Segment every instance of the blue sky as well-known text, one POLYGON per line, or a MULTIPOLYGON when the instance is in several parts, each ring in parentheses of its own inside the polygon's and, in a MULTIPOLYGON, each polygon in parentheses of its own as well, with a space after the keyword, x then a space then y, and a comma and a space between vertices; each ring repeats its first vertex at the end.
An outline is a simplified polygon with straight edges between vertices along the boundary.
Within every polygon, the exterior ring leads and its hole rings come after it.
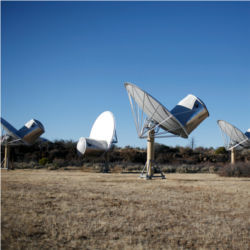
MULTIPOLYGON (((191 92, 205 102, 211 115, 189 136, 194 137, 196 146, 217 147, 223 144, 221 133, 216 122, 220 118, 233 124, 245 132, 250 126, 250 2, 1 2, 1 108, 2 116, 18 129, 27 121, 34 117, 44 124, 46 130, 45 137, 51 140, 57 139, 76 140, 82 136, 89 136, 91 126, 98 115, 105 110, 113 111, 116 119, 119 146, 127 145, 145 147, 146 140, 138 139, 126 91, 123 85, 126 81, 134 83, 154 96, 170 110, 183 98, 191 92)), ((156 142, 172 146, 188 146, 190 139, 169 138, 160 139, 156 142)))

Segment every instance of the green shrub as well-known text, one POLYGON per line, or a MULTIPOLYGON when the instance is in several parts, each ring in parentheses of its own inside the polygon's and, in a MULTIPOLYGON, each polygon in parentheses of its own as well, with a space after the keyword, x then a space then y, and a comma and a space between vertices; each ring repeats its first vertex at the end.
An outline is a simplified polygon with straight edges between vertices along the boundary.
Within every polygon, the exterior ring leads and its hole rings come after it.
POLYGON ((215 154, 218 154, 216 155, 221 154, 227 154, 227 152, 225 148, 226 147, 219 147, 215 150, 215 154))
POLYGON ((39 165, 45 166, 48 162, 48 159, 45 157, 41 158, 39 161, 39 165))

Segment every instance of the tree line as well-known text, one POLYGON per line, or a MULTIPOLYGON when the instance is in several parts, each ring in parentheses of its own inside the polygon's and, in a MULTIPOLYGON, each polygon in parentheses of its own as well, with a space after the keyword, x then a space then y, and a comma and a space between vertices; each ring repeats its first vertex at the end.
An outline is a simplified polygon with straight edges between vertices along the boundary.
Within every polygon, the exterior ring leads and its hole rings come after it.
MULTIPOLYGON (((105 159, 103 152, 93 151, 81 156, 77 153, 76 146, 77 143, 73 141, 57 140, 53 142, 47 142, 40 144, 37 143, 31 146, 20 145, 20 146, 11 147, 10 154, 10 161, 16 163, 22 163, 26 165, 30 163, 37 164, 44 166, 47 164, 53 164, 59 167, 72 166, 81 166, 87 163, 103 163, 105 159)), ((230 153, 223 146, 216 149, 199 147, 194 148, 190 147, 182 147, 178 146, 174 147, 169 147, 165 145, 156 143, 155 146, 155 161, 159 164, 171 164, 176 165, 187 164, 192 165, 204 163, 225 163, 230 161, 230 153)), ((146 148, 135 148, 128 146, 122 148, 114 146, 108 154, 109 162, 114 163, 122 163, 145 164, 146 160, 146 148)), ((236 160, 242 162, 250 162, 250 150, 243 150, 236 153, 236 160)), ((4 149, 1 144, 1 160, 4 156, 4 149)))

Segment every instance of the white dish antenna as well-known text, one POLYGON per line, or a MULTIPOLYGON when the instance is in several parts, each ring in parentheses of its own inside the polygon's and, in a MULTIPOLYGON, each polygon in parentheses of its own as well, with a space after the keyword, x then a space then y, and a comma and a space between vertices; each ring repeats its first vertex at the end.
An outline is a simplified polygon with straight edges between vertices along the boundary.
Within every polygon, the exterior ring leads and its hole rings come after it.
POLYGON ((1 143, 4 144, 14 145, 19 144, 31 145, 35 143, 39 138, 41 134, 45 133, 44 127, 40 121, 33 119, 27 122, 22 128, 18 130, 14 128, 11 124, 1 117, 0 120, 2 128, 4 129, 6 133, 2 138, 1 143))
POLYGON ((218 120, 217 122, 222 132, 222 135, 224 140, 224 144, 226 149, 231 151, 231 163, 234 164, 235 162, 235 150, 240 150, 244 148, 250 148, 250 129, 248 129, 245 133, 245 134, 236 127, 233 125, 223 120, 218 120))
MULTIPOLYGON (((1 117, 0 120, 3 130, 5 130, 5 134, 1 136, 1 144, 5 145, 5 157, 3 163, 4 161, 4 168, 8 169, 9 147, 22 144, 27 145, 31 145, 40 140, 40 135, 44 133, 45 131, 44 127, 40 121, 33 119, 27 122, 22 128, 18 130, 14 128, 11 124, 1 117)), ((2 163, 1 166, 3 165, 2 163)))
POLYGON ((117 143, 116 127, 115 123, 115 119, 113 113, 109 111, 105 111, 98 116, 93 125, 90 134, 89 138, 81 137, 79 140, 77 144, 77 150, 79 153, 83 155, 88 150, 96 150, 107 151, 111 148, 114 143, 117 143))
POLYGON ((183 138, 188 138, 189 134, 206 118, 209 116, 208 110, 203 102, 198 98, 193 95, 188 95, 182 100, 170 111, 165 107, 157 100, 145 91, 141 89, 135 85, 130 83, 125 83, 125 87, 128 93, 129 98, 131 106, 138 135, 141 138, 147 138, 147 132, 151 130, 155 130, 155 137, 166 137, 179 136, 183 138))
POLYGON ((165 107, 156 99, 149 94, 132 83, 124 83, 128 94, 136 128, 139 138, 148 138, 148 145, 147 160, 145 167, 147 166, 147 173, 146 178, 149 179, 152 177, 152 163, 154 156, 154 138, 174 137, 179 136, 183 138, 188 138, 189 134, 205 119, 209 116, 208 110, 203 102, 198 98, 193 95, 188 95, 183 99, 170 111, 165 107))
POLYGON ((235 148, 237 149, 250 148, 250 129, 248 129, 245 133, 245 134, 236 127, 229 123, 223 120, 218 120, 217 122, 223 134, 225 144, 225 148, 228 150, 235 148))

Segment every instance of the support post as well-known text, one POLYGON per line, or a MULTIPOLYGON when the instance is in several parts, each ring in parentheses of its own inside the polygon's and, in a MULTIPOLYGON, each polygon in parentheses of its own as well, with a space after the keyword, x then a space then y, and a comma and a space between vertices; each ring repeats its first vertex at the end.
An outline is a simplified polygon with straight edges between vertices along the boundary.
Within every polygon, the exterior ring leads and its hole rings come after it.
POLYGON ((154 159, 154 138, 155 132, 156 131, 152 130, 148 132, 147 143, 147 174, 146 179, 152 179, 153 174, 152 167, 154 159))
POLYGON ((6 143, 5 148, 5 153, 4 164, 4 168, 7 169, 8 169, 9 157, 9 147, 6 143))
POLYGON ((236 154, 235 149, 234 147, 232 150, 231 148, 231 164, 235 164, 235 152, 236 154))
POLYGON ((154 160, 155 156, 154 145, 155 136, 155 132, 156 131, 152 130, 148 132, 147 143, 147 160, 143 169, 140 177, 145 179, 148 180, 152 179, 154 177, 161 177, 162 179, 166 179, 164 175, 161 170, 157 167, 157 165, 154 160), (154 176, 154 170, 160 171, 161 176, 154 176), (144 171, 146 168, 146 175, 144 175, 144 171))
POLYGON ((108 151, 106 151, 104 156, 105 158, 104 168, 103 172, 106 173, 110 172, 109 171, 109 155, 108 151))

